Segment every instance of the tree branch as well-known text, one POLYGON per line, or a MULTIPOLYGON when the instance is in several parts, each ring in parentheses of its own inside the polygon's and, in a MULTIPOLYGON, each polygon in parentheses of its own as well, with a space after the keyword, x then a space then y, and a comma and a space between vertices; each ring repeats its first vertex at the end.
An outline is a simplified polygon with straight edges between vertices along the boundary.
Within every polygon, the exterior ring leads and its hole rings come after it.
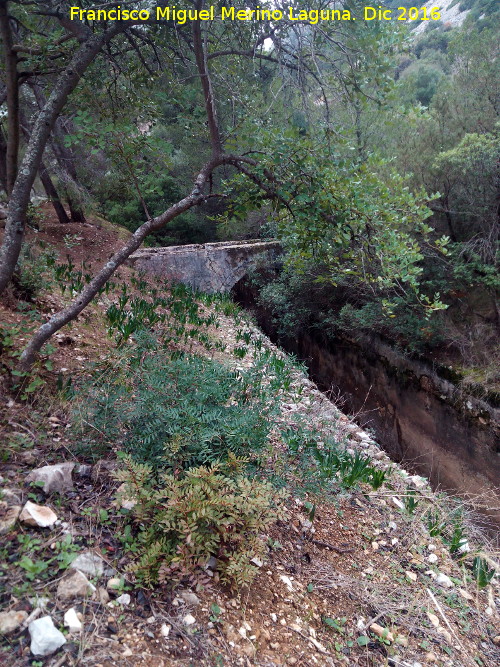
POLYGON ((186 197, 169 207, 164 213, 147 221, 136 230, 128 242, 118 251, 114 254, 76 298, 72 303, 52 317, 38 329, 23 352, 20 358, 19 369, 26 372, 31 367, 45 342, 57 331, 67 323, 75 319, 97 294, 107 281, 132 253, 138 249, 145 237, 155 230, 160 228, 185 211, 202 202, 205 198, 203 190, 209 176, 216 167, 226 163, 231 157, 217 156, 206 163, 197 176, 192 191, 186 197))

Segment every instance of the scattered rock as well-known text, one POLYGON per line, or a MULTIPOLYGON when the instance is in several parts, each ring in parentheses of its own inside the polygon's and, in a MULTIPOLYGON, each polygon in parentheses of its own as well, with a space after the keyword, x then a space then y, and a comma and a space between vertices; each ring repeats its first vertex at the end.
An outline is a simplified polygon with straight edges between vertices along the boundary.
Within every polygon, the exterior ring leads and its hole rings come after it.
POLYGON ((401 500, 400 500, 396 497, 392 497, 392 500, 393 504, 401 510, 404 510, 404 505, 401 500))
POLYGON ((185 602, 189 605, 196 606, 200 604, 200 600, 197 595, 190 591, 182 591, 179 593, 179 597, 185 602))
POLYGON ((251 658, 255 655, 256 649, 252 643, 248 642, 246 642, 240 649, 241 653, 242 653, 249 658, 251 658))
POLYGON ((167 623, 163 623, 160 629, 160 632, 162 636, 166 639, 169 637, 171 626, 166 624, 167 623))
POLYGON ((125 593, 116 598, 115 602, 123 606, 129 605, 131 602, 131 598, 130 594, 126 593, 125 593))
POLYGON ((390 642, 394 642, 394 637, 392 633, 388 629, 383 627, 376 623, 370 624, 370 629, 373 633, 382 638, 390 642))
POLYGON ((253 557, 250 562, 257 567, 260 568, 263 566, 263 561, 256 557, 253 557))
POLYGON ((290 592, 294 592, 294 588, 292 583, 289 577, 285 575, 280 575, 280 578, 281 580, 285 585, 289 591, 290 592))
POLYGON ((69 628, 70 633, 75 633, 81 631, 83 627, 82 623, 78 617, 77 613, 74 607, 68 609, 64 615, 64 625, 69 628))
POLYGON ((453 587, 453 583, 450 578, 446 575, 442 573, 439 573, 436 578, 435 581, 440 585, 447 588, 453 587))
POLYGON ((493 640, 492 640, 495 645, 500 646, 500 635, 498 635, 494 637, 493 640))
POLYGON ((416 475, 412 476, 410 476, 407 478, 410 483, 418 489, 421 489, 427 486, 427 482, 428 483, 426 479, 420 476, 416 475))
POLYGON ((57 596, 62 599, 72 599, 76 597, 85 597, 92 594, 96 590, 95 586, 91 583, 83 573, 78 570, 70 570, 60 581, 57 590, 57 596))
POLYGON ((184 625, 189 626, 195 624, 196 620, 191 614, 186 614, 188 615, 184 616, 183 621, 184 625))
POLYGON ((104 574, 104 563, 101 557, 92 552, 89 551, 79 554, 69 567, 80 571, 89 576, 99 578, 104 574))
POLYGON ((435 653, 433 652, 429 652, 425 654, 425 658, 427 663, 432 663, 437 662, 437 657, 435 653))
POLYGON ((434 628, 438 628, 440 626, 440 622, 438 617, 434 614, 430 612, 427 612, 427 616, 434 628))
POLYGON ((75 463, 66 462, 53 465, 49 465, 33 470, 26 478, 26 482, 44 482, 43 490, 45 494, 56 492, 61 494, 74 489, 72 479, 72 473, 75 463))
POLYGON ((109 579, 106 586, 108 591, 114 591, 119 590, 123 587, 124 583, 123 579, 118 577, 114 577, 110 579, 109 579))
POLYGON ((0 535, 8 533, 14 526, 19 516, 21 511, 21 507, 17 505, 8 505, 8 503, 4 501, 0 501, 0 535))
POLYGON ((45 616, 41 618, 33 621, 29 625, 29 631, 31 639, 31 644, 30 648, 31 652, 34 656, 47 656, 53 653, 66 643, 65 637, 54 625, 51 616, 45 616))
POLYGON ((74 473, 80 477, 91 477, 92 470, 92 466, 87 464, 78 464, 74 473))
POLYGON ((232 624, 225 622, 222 626, 222 630, 228 642, 232 642, 236 644, 236 643, 242 639, 232 624))
POLYGON ((25 451, 20 454, 21 458, 26 465, 33 465, 37 463, 42 455, 41 450, 35 448, 35 449, 25 451))
POLYGON ((4 502, 9 506, 22 506, 22 498, 23 494, 20 489, 2 488, 0 492, 1 497, 3 502, 4 502))
POLYGON ((118 627, 115 621, 114 617, 110 616, 107 620, 107 628, 110 633, 114 634, 118 634, 118 627))
POLYGON ((0 635, 4 635, 9 634, 17 630, 20 626, 28 617, 27 612, 23 611, 11 611, 7 612, 0 612, 0 635))
POLYGON ((218 563, 218 559, 213 556, 211 556, 208 560, 204 568, 206 570, 210 570, 214 571, 217 569, 218 563))
POLYGON ((418 581, 417 580, 417 575, 413 572, 409 571, 405 572, 405 573, 408 579, 409 579, 414 582, 418 581))
POLYGON ((444 628, 440 626, 440 627, 437 628, 437 633, 443 636, 446 641, 450 644, 452 643, 452 637, 449 631, 444 628))
POLYGON ((52 527, 57 520, 57 516, 48 506, 41 506, 29 501, 27 501, 20 515, 20 521, 29 526, 36 527, 52 527))
POLYGON ((427 558, 427 561, 432 564, 436 563, 438 561, 438 557, 435 553, 431 553, 427 558))
POLYGON ((109 602, 110 598, 109 594, 106 589, 102 587, 98 587, 94 594, 93 594, 92 598, 98 601, 100 604, 105 605, 109 602))

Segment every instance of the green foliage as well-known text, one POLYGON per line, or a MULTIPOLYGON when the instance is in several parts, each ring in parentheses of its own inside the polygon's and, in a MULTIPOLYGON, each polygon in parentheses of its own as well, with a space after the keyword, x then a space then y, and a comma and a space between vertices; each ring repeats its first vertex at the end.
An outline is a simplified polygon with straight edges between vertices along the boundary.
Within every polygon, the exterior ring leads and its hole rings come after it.
POLYGON ((334 475, 338 475, 341 486, 348 489, 361 482, 370 483, 373 489, 376 490, 386 481, 387 472, 378 469, 371 465, 371 459, 362 455, 358 452, 351 454, 334 446, 330 442, 321 446, 314 442, 310 450, 319 470, 320 476, 327 479, 331 479, 334 475))
POLYGON ((84 390, 85 399, 76 412, 82 428, 80 447, 90 451, 118 444, 137 460, 174 471, 208 463, 227 456, 229 451, 238 456, 246 456, 256 452, 266 444, 270 426, 270 417, 277 409, 277 394, 286 381, 289 372, 287 367, 266 382, 263 371, 273 355, 262 354, 254 366, 244 371, 235 371, 211 359, 180 354, 175 350, 169 352, 168 345, 159 343, 143 331, 137 331, 135 345, 127 348, 116 364, 84 390))
POLYGON ((404 508, 408 515, 413 516, 419 503, 416 492, 413 490, 409 490, 404 498, 404 508))
POLYGON ((431 62, 423 61, 418 61, 405 70, 402 77, 405 84, 405 88, 415 101, 426 107, 430 105, 432 99, 442 83, 444 76, 442 69, 431 62))
POLYGON ((462 552, 461 550, 467 541, 465 530, 460 517, 458 517, 453 525, 452 531, 450 536, 444 538, 448 545, 451 555, 455 557, 459 557, 462 552))
POLYGON ((126 483, 125 496, 137 502, 131 513, 137 533, 136 539, 141 549, 139 557, 130 569, 144 585, 179 583, 187 579, 199 583, 208 583, 202 569, 211 555, 219 559, 222 581, 238 588, 250 584, 258 570, 250 561, 266 553, 266 542, 262 535, 279 518, 285 518, 284 501, 287 492, 276 492, 269 483, 231 474, 235 459, 227 464, 216 462, 207 467, 190 468, 180 477, 163 473, 157 479, 151 466, 135 463, 131 457, 124 457, 125 469, 116 474, 119 480, 126 483))
POLYGON ((429 511, 426 518, 428 530, 431 537, 436 537, 442 534, 446 528, 447 522, 443 518, 441 513, 437 510, 435 511, 429 511))
MULTIPOLYGON (((280 155, 280 162, 265 159, 254 171, 255 180, 264 182, 270 173, 279 185, 276 196, 272 201, 279 236, 286 250, 286 262, 299 274, 309 270, 312 263, 322 265, 322 271, 317 279, 336 285, 348 279, 354 285, 366 286, 383 297, 382 303, 386 313, 390 315, 393 304, 390 297, 395 295, 416 298, 422 310, 429 313, 446 308, 437 294, 430 298, 419 289, 423 244, 434 245, 429 235, 432 230, 424 221, 431 213, 424 203, 430 198, 422 191, 413 194, 402 177, 387 169, 387 163, 373 158, 361 162, 348 144, 318 155, 310 138, 297 136, 293 130, 281 133, 262 133, 262 140, 274 155, 280 155), (415 237, 418 232, 424 242, 419 243, 415 237)), ((244 216, 262 196, 258 186, 247 185, 230 213, 234 216, 244 216)), ((237 176, 228 184, 230 188, 242 188, 243 176, 237 176)), ((435 249, 442 250, 446 244, 443 238, 435 249)))
POLYGON ((484 558, 478 556, 474 558, 472 570, 474 578, 476 582, 479 589, 485 588, 491 581, 495 573, 495 568, 489 568, 488 563, 484 558))
MULTIPOLYGON (((56 350, 52 345, 46 344, 42 350, 42 354, 30 371, 21 371, 17 369, 20 355, 19 341, 32 334, 35 323, 30 321, 19 324, 7 324, 0 327, 0 370, 6 373, 9 378, 12 388, 23 401, 33 400, 38 392, 46 383, 43 372, 52 370, 52 362, 49 356, 56 350)), ((36 321, 36 314, 31 311, 29 316, 36 321)))

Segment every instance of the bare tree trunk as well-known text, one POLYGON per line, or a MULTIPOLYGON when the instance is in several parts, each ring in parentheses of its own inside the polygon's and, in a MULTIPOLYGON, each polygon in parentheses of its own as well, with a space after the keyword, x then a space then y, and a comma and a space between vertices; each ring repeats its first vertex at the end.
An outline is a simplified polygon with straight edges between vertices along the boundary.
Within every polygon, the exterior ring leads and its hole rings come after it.
POLYGON ((120 32, 125 29, 125 25, 117 22, 105 32, 91 35, 80 46, 69 63, 59 77, 45 106, 37 118, 9 200, 7 223, 2 246, 0 250, 0 295, 9 282, 15 269, 23 240, 26 221, 26 213, 30 197, 30 192, 40 165, 45 147, 55 122, 70 94, 75 88, 80 78, 104 45, 120 32))
MULTIPOLYGON (((202 39, 200 21, 193 21, 192 29, 193 33, 193 43, 197 67, 200 78, 203 91, 213 155, 219 155, 222 151, 222 145, 214 95, 211 80, 208 69, 206 49, 204 48, 202 39)), ((202 0, 197 0, 197 7, 198 11, 202 8, 203 4, 202 0)))
POLYGON ((4 135, 2 127, 0 125, 0 187, 7 192, 7 181, 6 166, 7 144, 4 135))
POLYGON ((231 163, 236 158, 215 157, 205 165, 196 178, 193 189, 189 195, 172 206, 159 216, 146 222, 138 228, 128 242, 118 251, 109 260, 69 306, 57 313, 38 329, 23 352, 20 358, 19 370, 26 371, 31 367, 46 341, 57 331, 67 323, 75 319, 82 310, 87 306, 117 269, 141 244, 145 237, 155 230, 163 226, 183 212, 202 202, 204 198, 203 189, 209 176, 216 167, 227 162, 231 163))
MULTIPOLYGON (((39 175, 46 194, 53 206, 59 221, 62 225, 71 222, 60 200, 59 195, 47 169, 45 164, 42 160, 40 163, 39 175)), ((28 142, 30 137, 31 129, 30 125, 23 111, 20 111, 20 120, 23 136, 26 142, 28 142)))
POLYGON ((39 171, 40 179, 47 195, 53 206, 59 221, 62 224, 68 224, 70 220, 61 201, 58 193, 50 176, 45 164, 41 162, 39 171))
POLYGON ((70 212, 72 222, 85 223, 86 221, 85 215, 82 208, 77 204, 73 200, 69 195, 66 195, 66 198, 70 212))
POLYGON ((11 195, 16 178, 20 136, 19 123, 19 92, 17 66, 17 54, 12 50, 13 43, 8 12, 8 4, 7 0, 0 0, 0 32, 3 43, 4 59, 7 94, 7 109, 8 113, 7 124, 6 176, 7 195, 11 195))
MULTIPOLYGON (((73 154, 64 144, 64 138, 69 133, 63 128, 60 117, 55 122, 51 139, 49 139, 52 150, 61 170, 74 185, 75 191, 80 188, 73 154)), ((66 197, 72 221, 82 223, 87 222, 82 208, 66 191, 66 197)), ((46 99, 40 85, 32 83, 30 87, 35 97, 39 109, 43 109, 46 103, 46 99)))

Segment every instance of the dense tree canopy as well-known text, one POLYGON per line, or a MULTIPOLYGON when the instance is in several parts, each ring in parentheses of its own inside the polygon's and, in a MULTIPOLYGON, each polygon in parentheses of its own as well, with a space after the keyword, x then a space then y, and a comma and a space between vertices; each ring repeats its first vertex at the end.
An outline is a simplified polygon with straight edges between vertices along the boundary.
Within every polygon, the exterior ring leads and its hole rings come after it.
MULTIPOLYGON (((214 21, 110 20, 69 19, 71 3, 57 0, 0 2, 0 25, 2 33, 2 129, 0 147, 0 180, 8 202, 8 215, 0 257, 0 290, 12 279, 22 245, 33 185, 40 182, 62 222, 83 220, 93 210, 129 228, 134 235, 87 284, 73 302, 41 327, 22 355, 24 365, 30 365, 46 340, 88 304, 118 267, 142 242, 165 244, 212 240, 217 235, 277 235, 285 244, 289 269, 346 291, 344 306, 379 310, 382 318, 406 308, 425 317, 447 306, 441 294, 450 287, 444 279, 430 279, 428 262, 444 267, 450 260, 493 290, 497 237, 498 88, 494 26, 471 21, 454 36, 438 22, 415 42, 407 27, 391 22, 290 20, 289 10, 329 9, 330 2, 260 2, 260 10, 283 11, 282 20, 214 21), (349 300, 348 293, 356 294, 356 305, 349 300)), ((150 2, 126 2, 123 9, 151 9, 150 2)), ((343 8, 358 16, 363 3, 350 0, 343 8)), ((201 12, 209 3, 193 0, 188 7, 201 12)), ((255 9, 253 3, 235 2, 236 9, 255 9)), ((79 6, 89 10, 96 6, 87 0, 79 6)), ((489 8, 484 21, 492 21, 489 8)))

